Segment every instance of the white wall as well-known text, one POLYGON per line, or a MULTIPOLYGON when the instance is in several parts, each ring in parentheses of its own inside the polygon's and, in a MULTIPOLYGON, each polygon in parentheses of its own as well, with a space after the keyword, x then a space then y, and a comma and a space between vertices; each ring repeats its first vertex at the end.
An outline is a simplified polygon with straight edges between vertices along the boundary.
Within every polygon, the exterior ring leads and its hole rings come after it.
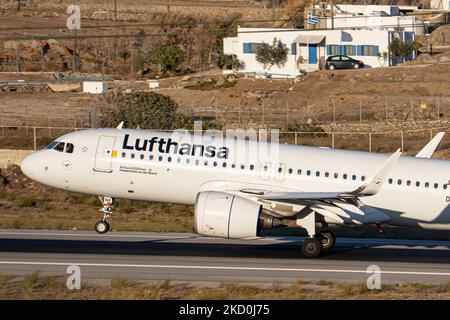
POLYGON ((430 0, 430 8, 436 10, 450 10, 450 0, 430 0))
MULTIPOLYGON (((357 27, 362 28, 368 28, 374 30, 389 30, 393 31, 396 27, 402 27, 406 31, 414 32, 418 34, 424 34, 424 25, 419 23, 414 16, 369 16, 363 17, 344 15, 337 15, 334 19, 334 28, 353 28, 357 27)), ((326 18, 327 22, 327 28, 332 29, 332 21, 331 17, 326 18)))
MULTIPOLYGON (((378 45, 380 53, 388 51, 388 31, 348 30, 344 31, 351 35, 351 41, 342 41, 342 30, 327 30, 309 31, 294 29, 272 29, 238 28, 238 39, 233 52, 226 53, 238 55, 238 59, 244 63, 244 67, 243 72, 251 72, 290 75, 299 75, 298 61, 301 56, 307 60, 309 59, 307 46, 301 47, 297 46, 297 55, 291 54, 291 45, 299 35, 326 35, 325 44, 346 45, 378 45), (277 67, 276 65, 264 70, 263 65, 257 62, 255 54, 243 53, 243 43, 258 43, 265 42, 271 44, 275 37, 285 44, 289 50, 287 60, 284 66, 277 67)), ((377 56, 362 56, 354 55, 353 58, 363 61, 367 66, 374 67, 380 67, 382 64, 377 56)), ((326 48, 323 46, 318 48, 319 57, 327 57, 326 48)), ((308 71, 318 69, 318 65, 301 64, 308 71)), ((234 41, 224 38, 224 47, 227 42, 234 41)))
POLYGON ((238 48, 238 37, 227 37, 229 38, 224 38, 223 47, 223 53, 227 55, 231 55, 236 53, 234 52, 237 52, 238 48))

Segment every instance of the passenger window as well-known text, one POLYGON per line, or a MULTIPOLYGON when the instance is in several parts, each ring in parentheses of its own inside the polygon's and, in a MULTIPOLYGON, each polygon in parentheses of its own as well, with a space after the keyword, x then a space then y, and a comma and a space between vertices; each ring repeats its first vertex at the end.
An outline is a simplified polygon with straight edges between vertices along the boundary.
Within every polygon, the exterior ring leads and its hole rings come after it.
POLYGON ((153 160, 154 156, 152 155, 150 155, 149 158, 151 160, 153 160))
POLYGON ((444 184, 443 187, 444 190, 447 189, 447 184, 444 184))
POLYGON ((197 158, 195 161, 195 165, 199 165, 199 160, 197 158))
POLYGON ((416 187, 420 187, 420 182, 418 181, 416 181, 416 187))
POLYGON ((425 188, 428 188, 429 186, 429 182, 425 182, 425 188))
POLYGON ((339 176, 339 174, 338 173, 334 173, 334 177, 336 180, 339 176))
POLYGON ((409 180, 407 180, 407 184, 406 182, 407 186, 409 186, 411 185, 411 181, 409 180))
POLYGON ((393 179, 391 177, 388 181, 389 184, 392 184, 393 183, 393 179))
POLYGON ((121 154, 122 158, 125 158, 126 157, 126 153, 124 152, 121 154))
POLYGON ((177 162, 180 163, 181 163, 181 158, 177 158, 177 162))
POLYGON ((141 160, 145 159, 144 158, 144 154, 141 154, 140 157, 141 160))
POLYGON ((302 174, 302 170, 300 169, 298 169, 297 174, 300 175, 302 174))
POLYGON ((402 180, 400 179, 399 178, 397 182, 399 186, 400 185, 402 184, 402 180))
POLYGON ((318 171, 316 171, 316 176, 319 177, 320 176, 320 172, 318 171))
POLYGON ((291 168, 289 168, 288 171, 289 174, 292 174, 293 173, 293 169, 291 168))
POLYGON ((217 166, 217 162, 215 160, 213 163, 214 168, 215 167, 217 166))
POLYGON ((226 161, 225 163, 224 161, 222 164, 222 168, 223 166, 225 168, 227 165, 226 161))
POLYGON ((63 152, 65 144, 64 142, 60 142, 54 147, 54 151, 55 150, 59 152, 63 152))
POLYGON ((236 166, 236 164, 233 163, 232 166, 233 170, 236 166))
POLYGON ((186 164, 190 164, 190 159, 188 158, 186 158, 186 164))
POLYGON ((244 164, 240 164, 242 165, 240 166, 242 170, 245 169, 245 165, 244 164))
POLYGON ((366 177, 365 176, 361 176, 361 181, 365 181, 366 177))
POLYGON ((356 180, 356 175, 352 175, 352 180, 356 180))
POLYGON ((278 171, 277 169, 278 173, 282 173, 283 169, 282 167, 278 167, 278 171))
POLYGON ((267 172, 268 170, 268 166, 265 165, 263 168, 263 171, 267 172))
POLYGON ((435 190, 436 189, 438 188, 438 184, 436 182, 434 185, 435 190))
POLYGON ((307 175, 310 176, 311 175, 311 171, 309 170, 307 170, 307 175))
POLYGON ((67 143, 66 148, 66 153, 73 153, 74 149, 74 145, 71 143, 67 143))
POLYGON ((325 177, 328 178, 329 176, 329 172, 325 172, 325 177))
POLYGON ((171 156, 170 158, 169 156, 167 160, 169 161, 167 162, 169 162, 173 161, 172 160, 171 156))
POLYGON ((250 170, 254 170, 254 165, 252 165, 254 164, 250 165, 250 170))
POLYGON ((162 161, 163 159, 162 155, 161 157, 160 155, 158 158, 159 161, 162 161))
POLYGON ((343 174, 343 179, 346 180, 347 178, 347 174, 343 174))
POLYGON ((208 161, 204 161, 204 165, 207 166, 208 165, 208 161))

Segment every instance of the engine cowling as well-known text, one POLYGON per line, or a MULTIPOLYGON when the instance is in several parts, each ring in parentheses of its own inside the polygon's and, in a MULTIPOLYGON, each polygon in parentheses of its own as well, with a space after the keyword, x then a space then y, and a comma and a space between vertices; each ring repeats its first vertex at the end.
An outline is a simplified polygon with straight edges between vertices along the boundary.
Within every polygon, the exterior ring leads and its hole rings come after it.
POLYGON ((263 213, 261 205, 253 201, 237 196, 221 192, 209 191, 199 193, 196 200, 195 213, 195 231, 200 234, 207 236, 238 239, 251 238, 257 237, 261 229, 269 229, 281 225, 281 221, 276 217, 263 213))

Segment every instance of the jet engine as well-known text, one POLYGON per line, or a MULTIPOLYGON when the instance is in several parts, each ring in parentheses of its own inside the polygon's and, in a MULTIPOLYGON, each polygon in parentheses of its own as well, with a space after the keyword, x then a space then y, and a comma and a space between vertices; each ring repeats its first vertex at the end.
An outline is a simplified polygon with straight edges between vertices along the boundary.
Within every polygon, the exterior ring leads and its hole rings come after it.
POLYGON ((195 208, 195 231, 200 234, 207 236, 238 239, 251 238, 257 237, 260 231, 274 228, 281 225, 281 220, 271 215, 264 213, 261 205, 253 201, 234 195, 221 192, 209 191, 198 193, 195 208))

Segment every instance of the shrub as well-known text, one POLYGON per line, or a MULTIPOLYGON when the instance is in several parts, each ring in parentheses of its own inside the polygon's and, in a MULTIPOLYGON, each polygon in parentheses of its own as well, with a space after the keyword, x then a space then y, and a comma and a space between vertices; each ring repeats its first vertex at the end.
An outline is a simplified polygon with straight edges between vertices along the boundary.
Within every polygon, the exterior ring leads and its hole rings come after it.
POLYGON ((265 43, 260 44, 257 49, 256 56, 256 60, 260 63, 264 65, 264 68, 269 68, 274 65, 280 66, 284 65, 287 60, 287 55, 289 50, 281 41, 274 38, 272 45, 265 43))
POLYGON ((154 58, 155 62, 160 66, 162 72, 169 71, 176 71, 180 64, 185 61, 185 57, 184 53, 180 47, 176 45, 170 44, 164 44, 157 46, 153 53, 154 58))

